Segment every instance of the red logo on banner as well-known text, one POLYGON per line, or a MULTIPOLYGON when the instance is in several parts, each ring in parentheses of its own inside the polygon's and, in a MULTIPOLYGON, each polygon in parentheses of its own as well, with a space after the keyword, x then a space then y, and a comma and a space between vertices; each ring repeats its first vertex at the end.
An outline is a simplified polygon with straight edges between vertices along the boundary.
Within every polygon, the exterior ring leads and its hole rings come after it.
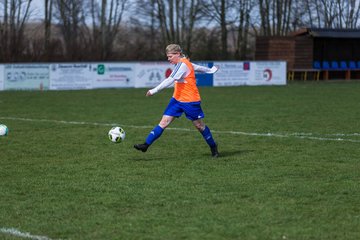
POLYGON ((265 69, 263 72, 263 79, 266 81, 270 81, 272 78, 272 71, 269 69, 265 69))
POLYGON ((250 70, 250 63, 248 62, 244 62, 243 65, 243 70, 245 71, 250 70))
POLYGON ((172 69, 168 68, 165 72, 165 77, 167 78, 171 75, 172 71, 172 69))

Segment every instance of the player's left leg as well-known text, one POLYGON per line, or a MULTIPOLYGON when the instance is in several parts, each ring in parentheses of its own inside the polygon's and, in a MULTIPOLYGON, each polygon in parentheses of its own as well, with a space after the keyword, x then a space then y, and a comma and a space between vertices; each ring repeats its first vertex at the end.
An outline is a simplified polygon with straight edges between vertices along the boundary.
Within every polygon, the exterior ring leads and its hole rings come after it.
POLYGON ((187 118, 192 121, 193 124, 198 130, 202 135, 205 140, 209 146, 213 157, 218 157, 219 155, 216 142, 214 140, 211 132, 208 126, 206 126, 202 119, 205 117, 201 107, 201 102, 200 101, 198 102, 182 103, 182 108, 187 118))
POLYGON ((194 126, 198 129, 209 146, 213 157, 218 157, 219 155, 218 148, 217 150, 217 145, 213 138, 212 134, 208 126, 206 126, 202 119, 199 119, 192 121, 194 126))

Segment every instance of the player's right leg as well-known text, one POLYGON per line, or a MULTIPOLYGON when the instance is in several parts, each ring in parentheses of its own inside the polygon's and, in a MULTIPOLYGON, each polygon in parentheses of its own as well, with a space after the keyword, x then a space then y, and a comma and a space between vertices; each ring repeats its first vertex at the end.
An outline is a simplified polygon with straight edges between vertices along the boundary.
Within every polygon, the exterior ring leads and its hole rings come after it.
POLYGON ((148 148, 154 141, 160 137, 166 127, 169 126, 174 119, 181 116, 183 111, 182 110, 179 102, 173 98, 171 98, 169 103, 167 107, 164 112, 164 113, 160 122, 149 134, 146 139, 145 143, 141 144, 138 144, 134 145, 134 148, 143 152, 146 152, 148 148))
POLYGON ((161 136, 165 128, 168 127, 175 118, 173 116, 163 115, 161 120, 159 124, 150 132, 146 139, 145 143, 141 144, 135 144, 134 147, 136 149, 143 152, 146 152, 149 146, 157 139, 161 136))

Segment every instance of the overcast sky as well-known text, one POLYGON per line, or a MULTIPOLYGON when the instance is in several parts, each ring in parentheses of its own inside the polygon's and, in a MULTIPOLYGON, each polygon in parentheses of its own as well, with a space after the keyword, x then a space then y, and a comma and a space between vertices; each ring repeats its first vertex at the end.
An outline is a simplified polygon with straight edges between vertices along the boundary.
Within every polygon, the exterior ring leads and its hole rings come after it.
POLYGON ((31 8, 33 12, 32 15, 32 19, 36 20, 37 19, 42 19, 44 15, 43 11, 45 10, 43 10, 44 4, 44 0, 32 0, 31 4, 31 8))
MULTIPOLYGON (((31 18, 29 18, 33 21, 42 21, 44 18, 44 0, 32 0, 31 5, 31 18)), ((125 12, 124 17, 124 22, 126 18, 130 15, 125 12)))

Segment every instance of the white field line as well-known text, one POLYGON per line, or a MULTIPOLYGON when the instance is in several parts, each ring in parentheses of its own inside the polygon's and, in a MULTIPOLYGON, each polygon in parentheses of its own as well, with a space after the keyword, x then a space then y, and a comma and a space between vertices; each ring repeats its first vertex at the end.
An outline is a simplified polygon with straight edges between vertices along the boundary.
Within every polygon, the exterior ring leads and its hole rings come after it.
MULTIPOLYGON (((6 234, 21 238, 24 238, 36 240, 52 240, 51 238, 44 236, 33 235, 27 232, 22 232, 14 228, 0 228, 0 232, 6 234)), ((60 240, 59 238, 58 240, 60 240)))
MULTIPOLYGON (((232 131, 210 130, 214 133, 223 134, 237 135, 256 136, 267 137, 290 138, 294 138, 314 140, 323 141, 336 141, 353 142, 360 143, 360 140, 355 139, 343 138, 344 137, 356 137, 360 136, 360 133, 351 133, 347 134, 343 133, 327 134, 305 133, 290 133, 286 134, 276 133, 256 133, 237 131, 232 131)), ((46 122, 64 124, 82 125, 105 126, 121 126, 129 128, 142 129, 151 129, 155 126, 149 126, 127 125, 116 123, 101 123, 93 122, 71 121, 60 120, 42 119, 21 118, 17 117, 1 117, 0 115, 0 119, 7 120, 23 121, 36 122, 46 122)), ((176 128, 168 127, 167 130, 180 131, 197 131, 186 128, 176 128)))

